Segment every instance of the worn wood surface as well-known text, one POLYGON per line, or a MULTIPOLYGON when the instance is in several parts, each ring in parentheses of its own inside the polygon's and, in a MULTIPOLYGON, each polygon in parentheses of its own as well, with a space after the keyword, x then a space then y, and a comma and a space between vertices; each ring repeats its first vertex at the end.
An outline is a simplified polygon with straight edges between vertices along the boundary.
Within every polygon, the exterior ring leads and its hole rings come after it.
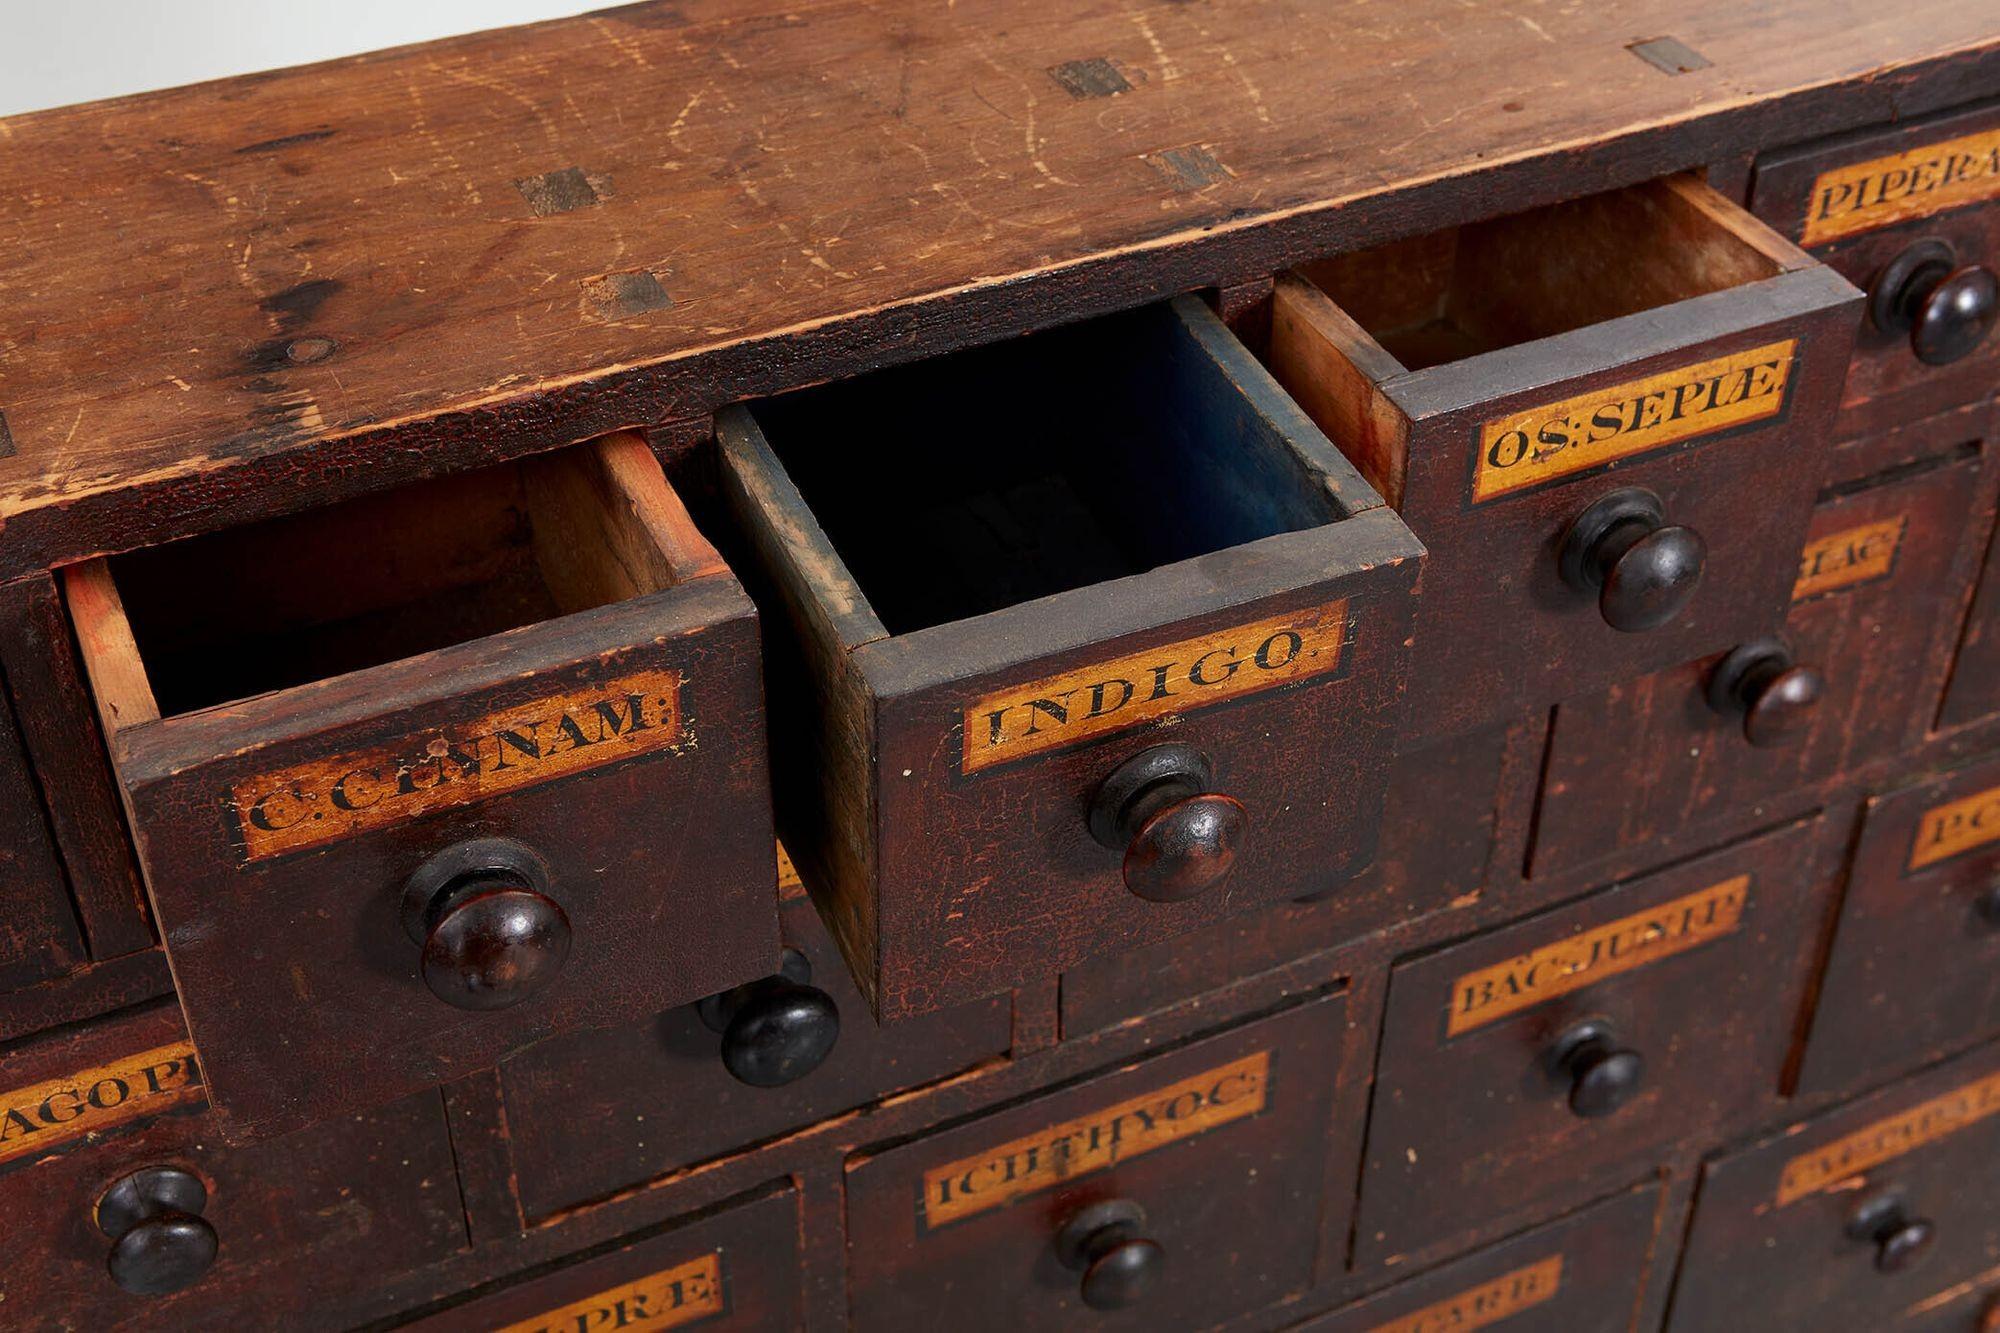
POLYGON ((1224 6, 1107 0, 1031 13, 1005 1, 829 0, 788 7, 682 0, 0 122, 0 299, 10 311, 0 374, 0 573, 13 573, 673 416, 725 401, 1212 283, 1239 281, 1329 251, 1950 104, 1989 84, 1998 59, 1990 14, 1964 0, 1617 3, 1253 3, 1224 6), (1706 63, 1671 74, 1628 48, 1668 34, 1706 63))

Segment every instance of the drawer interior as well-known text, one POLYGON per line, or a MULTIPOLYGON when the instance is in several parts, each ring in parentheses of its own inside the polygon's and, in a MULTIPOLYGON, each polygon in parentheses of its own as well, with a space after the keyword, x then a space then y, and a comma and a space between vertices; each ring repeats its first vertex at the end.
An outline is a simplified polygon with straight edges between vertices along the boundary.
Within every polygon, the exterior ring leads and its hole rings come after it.
POLYGON ((354 671, 654 592, 720 567, 639 436, 622 435, 502 465, 377 493, 302 514, 250 524, 120 556, 71 572, 71 601, 88 657, 125 659, 127 670, 109 675, 126 682, 133 697, 118 703, 122 723, 178 715, 354 671))
POLYGON ((1699 183, 1683 180, 1654 182, 1447 230, 1308 264, 1296 271, 1335 302, 1405 369, 1420 371, 1776 276, 1784 270, 1780 252, 1762 243, 1761 225, 1732 226, 1733 207, 1699 183))
POLYGON ((888 633, 901 634, 1124 576, 1276 534, 1316 527, 1344 516, 1336 497, 1166 306, 1153 307, 788 395, 754 409, 765 437, 888 633))

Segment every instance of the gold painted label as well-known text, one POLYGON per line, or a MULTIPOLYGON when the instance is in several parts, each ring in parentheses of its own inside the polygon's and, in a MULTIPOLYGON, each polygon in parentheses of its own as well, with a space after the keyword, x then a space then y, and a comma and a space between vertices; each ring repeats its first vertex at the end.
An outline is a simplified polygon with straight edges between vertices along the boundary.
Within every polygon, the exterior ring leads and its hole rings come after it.
POLYGON ((1563 1255, 1555 1254, 1400 1318, 1374 1327, 1371 1333, 1465 1333, 1495 1324, 1517 1313, 1545 1303, 1557 1294, 1562 1280, 1563 1255))
POLYGON ((1572 397, 1486 422, 1481 428, 1473 488, 1473 503, 1482 503, 1629 457, 1769 418, 1782 411, 1788 394, 1797 342, 1788 340, 1716 358, 1572 397))
POLYGON ((225 797, 247 861, 313 848, 450 807, 466 804, 683 743, 679 671, 655 670, 535 701, 362 751, 314 761, 239 781, 225 797))
POLYGON ((922 1182, 921 1216, 927 1228, 943 1226, 1255 1114, 1263 1110, 1267 1101, 1271 1056, 1261 1051, 1129 1100, 927 1171, 922 1182))
POLYGON ((1891 572, 1908 525, 1908 515, 1898 516, 1854 526, 1808 542, 1801 553, 1800 568, 1791 596, 1793 603, 1887 577, 1891 572))
POLYGON ((599 1293, 532 1318, 504 1326, 498 1333, 597 1333, 601 1330, 635 1329, 650 1330, 673 1328, 726 1311, 720 1252, 711 1252, 687 1263, 599 1293))
POLYGON ((1909 873, 1982 847, 2000 838, 2000 787, 1994 787, 1935 807, 1925 812, 1918 824, 1905 873, 1909 873))
POLYGON ((1883 1163, 1969 1127, 2000 1112, 2000 1073, 1995 1073, 1936 1097, 1908 1110, 1883 1119, 1827 1145, 1788 1160, 1781 1174, 1776 1201, 1781 1207, 1846 1180, 1883 1163))
POLYGON ((1454 985, 1446 1035, 1454 1037, 1597 982, 1676 955, 1738 930, 1752 880, 1745 874, 1460 977, 1454 985))
POLYGON ((802 880, 788 851, 780 840, 776 845, 777 887, 781 890, 803 888, 802 880))
POLYGON ((1813 246, 1896 223, 2000 196, 2000 127, 1821 173, 1812 188, 1801 244, 1813 246))
POLYGON ((1296 611, 1131 654, 1057 676, 991 693, 966 706, 963 715, 962 771, 966 773, 1136 726, 1168 715, 1184 713, 1333 672, 1342 665, 1350 637, 1346 599, 1325 606, 1296 611))
POLYGON ((194 1048, 184 1040, 129 1056, 111 1063, 0 1094, 0 1162, 8 1161, 83 1135, 97 1133, 142 1116, 155 1114, 204 1096, 194 1048))

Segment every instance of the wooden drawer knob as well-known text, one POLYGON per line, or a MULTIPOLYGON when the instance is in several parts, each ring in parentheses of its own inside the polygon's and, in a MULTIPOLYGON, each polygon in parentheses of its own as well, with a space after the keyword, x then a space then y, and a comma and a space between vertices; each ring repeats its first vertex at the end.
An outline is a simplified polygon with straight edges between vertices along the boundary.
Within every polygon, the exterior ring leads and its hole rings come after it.
POLYGON ((1798 664, 1787 646, 1778 639, 1761 639, 1735 648, 1715 668, 1708 683, 1707 696, 1712 709, 1725 716, 1741 716, 1744 739, 1757 748, 1773 748, 1793 743, 1809 726, 1825 690, 1823 679, 1815 669, 1798 664))
POLYGON ((1645 1059, 1638 1052, 1621 1046, 1609 1025, 1595 1019, 1574 1025, 1559 1038, 1550 1055, 1557 1078, 1569 1084, 1567 1103, 1571 1112, 1580 1118, 1593 1119, 1611 1115, 1629 1103, 1643 1087, 1645 1059))
POLYGON ((1080 1291, 1084 1303, 1093 1310, 1113 1311, 1134 1307, 1156 1285, 1164 1270, 1166 1256, 1162 1245, 1144 1234, 1147 1220, 1144 1208, 1131 1200, 1115 1199, 1089 1205, 1070 1218, 1056 1237, 1056 1253, 1065 1267, 1083 1274, 1080 1291))
POLYGON ((695 1007, 702 1023, 722 1037, 720 1055, 726 1069, 736 1080, 752 1087, 773 1088, 795 1082, 819 1068, 837 1044, 841 1020, 836 1002, 827 992, 810 984, 813 976, 810 960, 797 949, 785 948, 779 973, 700 1000, 695 1007))
POLYGON ((1600 613, 1607 626, 1623 632, 1642 632, 1663 626, 1679 616, 1699 584, 1706 563, 1706 542, 1693 529, 1667 524, 1663 501, 1648 489, 1631 487, 1618 489, 1598 499, 1572 522, 1559 547, 1560 569, 1566 584, 1581 593, 1597 595, 1600 613))
POLYGON ((1212 768, 1206 756, 1186 745, 1162 745, 1147 750, 1120 765, 1100 787, 1089 813, 1090 832, 1100 844, 1123 853, 1123 880, 1131 893, 1153 902, 1187 901, 1221 882, 1230 873, 1247 833, 1248 814, 1236 798, 1212 792, 1212 768))
POLYGON ((1930 1249, 1936 1237, 1936 1227, 1930 1220, 1911 1217, 1903 1200, 1892 1194, 1879 1194, 1863 1201, 1850 1216, 1846 1232, 1851 1239, 1872 1244, 1875 1248, 1875 1266, 1878 1271, 1887 1274, 1903 1271, 1918 1262, 1930 1249))
POLYGON ((1925 239, 1907 248, 1885 266, 1871 285, 1868 306, 1870 321, 1885 334, 1908 334, 1914 354, 1923 363, 1935 366, 1949 365, 1971 353, 1984 341, 2000 314, 2000 279, 1985 265, 1960 265, 1954 247, 1940 239, 1925 239))
POLYGON ((481 839, 455 845, 426 863, 407 885, 403 903, 405 929, 421 947, 420 970, 426 985, 437 997, 458 1008, 479 1011, 501 1010, 519 1003, 545 988, 561 971, 571 944, 571 927, 565 911, 548 893, 546 872, 539 858, 522 845, 503 839, 481 839))
POLYGON ((151 1167, 138 1170, 114 1183, 100 1199, 95 1210, 98 1228, 113 1241, 106 1265, 112 1279, 122 1290, 139 1295, 161 1295, 181 1290, 197 1282, 215 1262, 220 1244, 214 1227, 201 1216, 208 1201, 204 1184, 191 1173, 175 1167, 151 1167))

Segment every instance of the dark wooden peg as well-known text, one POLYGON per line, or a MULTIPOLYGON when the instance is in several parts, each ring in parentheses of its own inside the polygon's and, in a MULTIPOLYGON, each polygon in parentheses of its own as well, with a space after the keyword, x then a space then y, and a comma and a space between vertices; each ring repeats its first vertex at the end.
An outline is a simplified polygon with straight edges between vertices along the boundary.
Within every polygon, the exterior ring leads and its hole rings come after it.
POLYGON ((1863 1200, 1849 1217, 1846 1233, 1850 1239, 1871 1244, 1875 1247, 1875 1266, 1878 1272, 1890 1274, 1902 1271, 1914 1265, 1929 1251, 1936 1237, 1936 1226, 1927 1219, 1911 1217, 1904 1200, 1894 1194, 1884 1193, 1863 1200))
POLYGON ((1151 902, 1181 902, 1198 895, 1226 879, 1241 849, 1248 828, 1248 814, 1236 798, 1212 792, 1212 768, 1207 757, 1188 745, 1173 744, 1153 747, 1125 762, 1103 782, 1089 811, 1089 829, 1098 843, 1123 854, 1123 881, 1132 893, 1151 902))
POLYGON ((1611 1026, 1600 1020, 1586 1020, 1566 1030, 1551 1049, 1549 1061, 1557 1080, 1568 1085, 1567 1103, 1571 1112, 1580 1118, 1595 1119, 1611 1115, 1629 1103, 1644 1086, 1644 1059, 1638 1052, 1621 1046, 1611 1026))
POLYGON ((1642 487, 1616 489, 1593 503, 1570 524, 1559 545, 1559 565, 1564 582, 1582 594, 1596 593, 1602 619, 1614 630, 1637 633, 1661 627, 1679 617, 1698 586, 1705 566, 1706 545, 1693 529, 1667 524, 1664 505, 1657 495, 1642 487))
POLYGON ((1116 1311, 1134 1306, 1146 1296, 1163 1274, 1166 1256, 1163 1246, 1145 1235, 1147 1216, 1142 1206, 1132 1200, 1114 1199, 1092 1204, 1074 1214, 1056 1235, 1056 1255, 1066 1268, 1083 1274, 1080 1292, 1085 1305, 1097 1311, 1116 1311))
POLYGON ((1714 668, 1708 681, 1707 697, 1712 709, 1726 717, 1741 717, 1743 734, 1748 743, 1759 748, 1773 748, 1792 743, 1808 727, 1825 690, 1823 679, 1815 669, 1797 663, 1787 645, 1777 639, 1760 639, 1736 647, 1714 668))
POLYGON ((726 1069, 736 1080, 752 1087, 773 1088, 795 1082, 819 1068, 836 1045, 841 1027, 837 1004, 827 992, 812 985, 811 961, 797 949, 785 948, 779 973, 697 1001, 697 1013, 706 1027, 722 1036, 720 1055, 726 1069))
POLYGON ((549 893, 542 861, 521 844, 498 838, 473 840, 450 847, 420 868, 406 886, 402 908, 406 930, 421 947, 419 970, 429 990, 447 1003, 466 1010, 491 1011, 516 1005, 545 988, 560 973, 572 942, 568 915, 549 893))
POLYGON ((95 1214, 98 1227, 113 1242, 106 1264, 112 1280, 124 1291, 140 1295, 161 1295, 181 1290, 197 1282, 214 1264, 220 1244, 214 1227, 202 1217, 207 1201, 206 1188, 198 1176, 176 1167, 147 1167, 119 1179, 100 1197, 95 1214))
POLYGON ((2000 279, 1985 265, 1961 265, 1952 245, 1936 238, 1916 242, 1892 259, 1871 283, 1868 308, 1871 322, 1885 334, 1908 334, 1914 354, 1925 364, 1941 366, 1954 362, 1973 352, 1984 340, 2000 315, 2000 279))

